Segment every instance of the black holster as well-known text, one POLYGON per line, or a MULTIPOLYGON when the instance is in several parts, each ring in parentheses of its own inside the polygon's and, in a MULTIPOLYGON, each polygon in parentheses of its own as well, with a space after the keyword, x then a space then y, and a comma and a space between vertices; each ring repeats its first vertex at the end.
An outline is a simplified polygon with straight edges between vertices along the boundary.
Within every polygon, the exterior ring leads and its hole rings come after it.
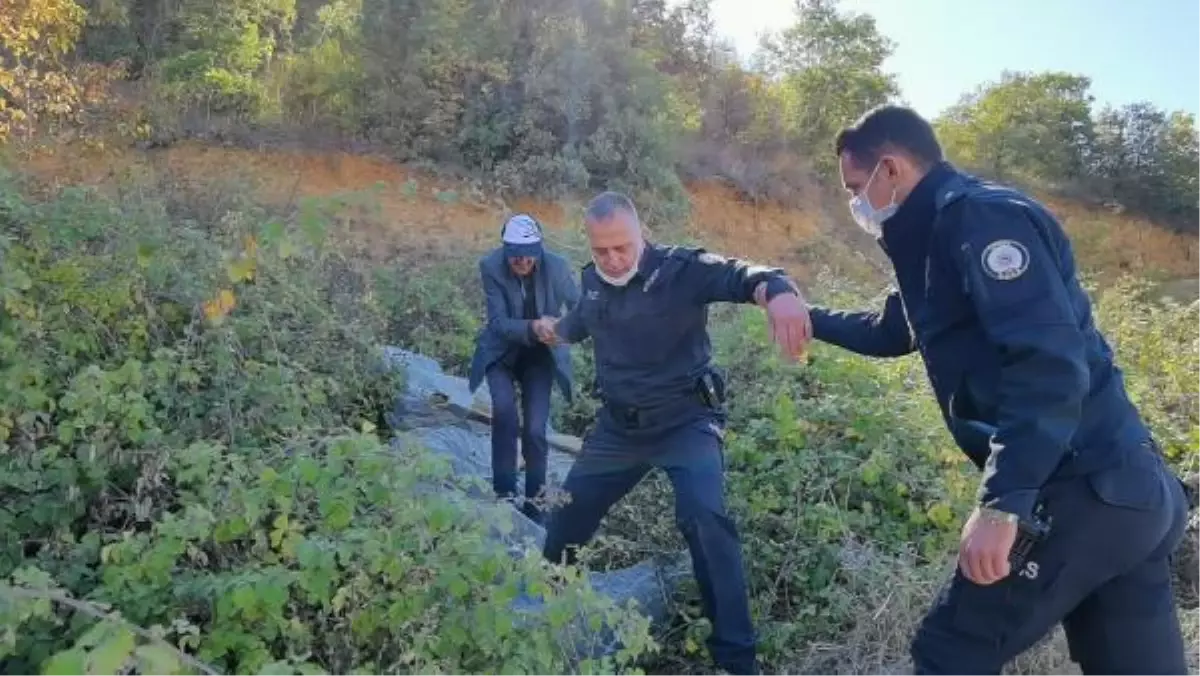
POLYGON ((703 404, 716 411, 724 411, 727 403, 727 389, 724 374, 715 367, 711 367, 700 375, 696 384, 698 396, 703 404))
POLYGON ((1024 565, 1037 545, 1046 539, 1050 532, 1050 520, 1042 518, 1040 514, 1035 512, 1034 516, 1030 519, 1021 519, 1018 523, 1018 532, 1009 556, 1010 567, 1014 571, 1020 570, 1024 565))

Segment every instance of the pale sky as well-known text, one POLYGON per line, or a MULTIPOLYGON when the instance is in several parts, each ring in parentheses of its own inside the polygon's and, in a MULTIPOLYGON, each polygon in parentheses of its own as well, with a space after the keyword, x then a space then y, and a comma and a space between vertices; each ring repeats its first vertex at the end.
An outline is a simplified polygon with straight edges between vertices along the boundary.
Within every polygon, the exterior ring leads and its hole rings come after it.
MULTIPOLYGON (((978 84, 998 78, 1003 70, 1062 70, 1091 77, 1097 108, 1106 103, 1118 105, 1145 100, 1169 111, 1181 109, 1196 114, 1200 104, 1200 0, 973 0, 840 0, 842 10, 875 15, 878 30, 896 43, 895 52, 883 68, 896 75, 904 98, 923 115, 934 117, 978 84)), ((718 32, 731 39, 744 58, 756 47, 758 32, 781 28, 793 22, 793 0, 712 0, 713 19, 718 32)))

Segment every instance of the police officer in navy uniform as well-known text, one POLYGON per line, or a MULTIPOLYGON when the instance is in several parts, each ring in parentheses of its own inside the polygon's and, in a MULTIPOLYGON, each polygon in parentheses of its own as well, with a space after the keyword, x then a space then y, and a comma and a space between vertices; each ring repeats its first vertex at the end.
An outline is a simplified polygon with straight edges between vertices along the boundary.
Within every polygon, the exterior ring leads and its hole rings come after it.
POLYGON ((700 249, 663 246, 645 242, 634 204, 622 194, 601 193, 589 205, 584 218, 593 260, 581 271, 581 302, 561 320, 541 319, 540 334, 548 343, 593 341, 597 382, 603 407, 562 487, 571 500, 551 516, 543 553, 550 561, 573 563, 575 549, 591 539, 605 514, 655 466, 666 472, 674 488, 676 522, 688 545, 705 612, 714 627, 707 645, 716 664, 731 673, 757 673, 756 638, 751 619, 738 533, 724 506, 723 490, 724 385, 712 364, 710 341, 706 326, 708 304, 716 302, 758 303, 766 308, 774 339, 788 358, 796 359, 811 335, 806 309, 783 271, 710 254, 700 249))
POLYGON ((864 355, 895 358, 919 350, 946 423, 958 445, 982 471, 977 504, 962 529, 957 568, 920 625, 910 649, 917 673, 994 674, 1062 622, 1072 657, 1086 673, 1186 674, 1186 663, 1167 561, 1183 537, 1187 508, 1182 487, 1162 459, 1141 416, 1128 397, 1110 347, 1094 323, 1089 299, 1080 285, 1070 243, 1059 223, 1040 203, 1014 190, 978 180, 948 165, 931 126, 909 108, 886 106, 872 110, 836 137, 836 151, 855 220, 876 238, 893 265, 897 284, 878 311, 842 312, 810 307, 813 337, 864 355), (1014 570, 1009 556, 1023 528, 1031 535, 1032 548, 1014 570))

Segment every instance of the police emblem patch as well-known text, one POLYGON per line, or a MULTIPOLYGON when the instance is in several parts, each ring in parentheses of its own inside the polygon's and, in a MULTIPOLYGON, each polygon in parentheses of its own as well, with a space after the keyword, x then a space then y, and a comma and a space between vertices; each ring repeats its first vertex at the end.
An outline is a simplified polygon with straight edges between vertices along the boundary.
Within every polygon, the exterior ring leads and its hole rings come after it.
POLYGON ((1014 240, 1005 239, 992 242, 984 250, 981 257, 982 266, 987 274, 995 279, 1003 281, 1012 280, 1021 276, 1029 266, 1029 254, 1025 246, 1014 240))

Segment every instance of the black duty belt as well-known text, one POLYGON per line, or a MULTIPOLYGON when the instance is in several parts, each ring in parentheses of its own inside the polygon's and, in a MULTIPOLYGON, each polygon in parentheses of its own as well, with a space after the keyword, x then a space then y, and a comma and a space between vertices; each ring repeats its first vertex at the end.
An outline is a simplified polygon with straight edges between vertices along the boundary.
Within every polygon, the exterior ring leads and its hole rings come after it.
POLYGON ((656 427, 680 417, 691 411, 697 410, 703 406, 703 401, 694 394, 690 396, 685 396, 648 406, 631 406, 618 404, 614 402, 605 402, 604 406, 613 421, 622 427, 629 430, 656 427))
POLYGON ((676 392, 663 400, 649 405, 628 405, 601 397, 605 408, 609 413, 614 422, 626 429, 635 429, 658 426, 671 420, 702 408, 721 413, 725 412, 726 394, 725 381, 721 373, 710 370, 701 374, 690 389, 676 392))

